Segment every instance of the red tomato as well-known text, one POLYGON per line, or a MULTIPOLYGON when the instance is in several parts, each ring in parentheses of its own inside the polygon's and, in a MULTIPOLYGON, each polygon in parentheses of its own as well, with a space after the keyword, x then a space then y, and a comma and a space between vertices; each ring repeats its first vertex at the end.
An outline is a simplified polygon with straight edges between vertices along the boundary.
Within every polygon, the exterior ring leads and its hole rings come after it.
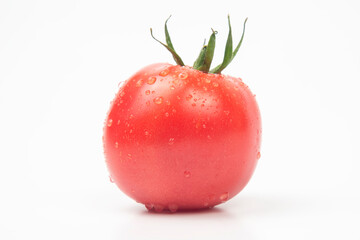
POLYGON ((193 67, 184 66, 183 62, 174 49, 165 23, 166 44, 159 42, 170 51, 178 65, 159 63, 145 67, 129 79, 120 89, 111 105, 104 127, 104 149, 111 180, 126 194, 149 209, 160 212, 165 209, 174 212, 180 209, 195 209, 208 208, 227 201, 241 191, 250 179, 260 155, 261 127, 260 113, 254 96, 241 79, 223 75, 220 72, 229 64, 238 51, 243 39, 244 31, 238 46, 233 51, 230 21, 229 18, 229 33, 223 63, 211 70, 210 67, 214 52, 216 30, 211 35, 208 44, 203 47, 193 67))
POLYGON ((128 80, 119 91, 111 106, 104 131, 104 145, 106 158, 111 178, 123 192, 138 202, 158 211, 165 209, 172 211, 179 209, 195 209, 211 207, 226 201, 241 191, 250 179, 260 155, 261 124, 259 110, 254 96, 240 78, 206 73, 187 67, 159 63, 145 67, 128 80))

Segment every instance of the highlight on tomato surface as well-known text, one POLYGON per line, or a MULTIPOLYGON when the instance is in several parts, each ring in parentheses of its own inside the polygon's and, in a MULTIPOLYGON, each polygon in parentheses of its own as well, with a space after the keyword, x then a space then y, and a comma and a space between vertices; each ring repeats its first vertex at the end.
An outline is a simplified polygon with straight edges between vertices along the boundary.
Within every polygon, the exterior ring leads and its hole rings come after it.
POLYGON ((246 19, 244 23, 242 35, 238 44, 233 50, 231 23, 228 17, 229 30, 223 62, 211 69, 214 52, 217 32, 213 30, 207 44, 203 46, 198 57, 192 66, 185 65, 173 46, 167 27, 167 19, 165 23, 165 35, 166 43, 161 42, 154 37, 151 28, 151 36, 168 50, 174 58, 176 65, 165 63, 155 63, 145 67, 137 72, 122 85, 112 102, 105 121, 103 140, 106 162, 110 175, 110 179, 127 195, 151 211, 159 212, 210 208, 227 201, 239 193, 249 181, 253 173, 260 155, 261 133, 261 120, 258 105, 253 94, 241 78, 221 74, 238 52, 244 38, 246 19))

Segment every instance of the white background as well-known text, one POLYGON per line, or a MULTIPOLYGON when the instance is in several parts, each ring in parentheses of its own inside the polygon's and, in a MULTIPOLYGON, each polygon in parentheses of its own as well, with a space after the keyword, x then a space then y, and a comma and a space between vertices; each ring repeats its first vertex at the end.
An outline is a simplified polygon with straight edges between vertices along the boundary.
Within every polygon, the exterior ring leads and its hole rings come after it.
POLYGON ((360 5, 358 0, 314 0, 292 1, 281 0, 215 1, 136 1, 73 1, 31 1, 1 0, 0 6, 0 239, 360 239, 360 192, 359 116, 360 66, 360 5), (262 156, 252 180, 240 194, 228 202, 209 211, 171 214, 152 214, 126 196, 109 181, 102 150, 102 127, 109 104, 118 88, 118 83, 125 80, 142 67, 154 62, 173 62, 170 54, 150 37, 149 28, 153 27, 156 36, 163 40, 163 23, 170 14, 169 28, 175 48, 187 64, 191 65, 199 52, 204 39, 211 35, 211 27, 218 31, 215 63, 221 61, 227 34, 227 13, 231 15, 234 40, 239 41, 244 17, 249 17, 245 39, 238 56, 223 73, 243 78, 257 96, 263 119, 263 133, 262 156))

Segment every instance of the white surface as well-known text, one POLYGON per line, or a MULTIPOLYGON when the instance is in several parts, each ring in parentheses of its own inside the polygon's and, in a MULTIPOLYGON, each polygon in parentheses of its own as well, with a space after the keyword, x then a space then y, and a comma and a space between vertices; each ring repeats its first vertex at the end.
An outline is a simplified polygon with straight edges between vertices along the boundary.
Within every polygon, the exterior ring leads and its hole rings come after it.
POLYGON ((1 0, 0 6, 0 239, 360 239, 359 223, 360 203, 359 105, 360 59, 359 2, 355 0, 331 1, 310 0, 298 1, 175 1, 127 1, 19 1, 1 0), (123 194, 109 182, 102 152, 102 126, 109 104, 117 89, 117 85, 143 66, 155 62, 172 62, 171 55, 150 37, 149 28, 153 27, 155 35, 163 40, 163 24, 168 15, 173 14, 169 27, 174 46, 187 64, 192 64, 201 47, 203 40, 211 35, 210 27, 218 30, 215 63, 221 60, 227 34, 226 15, 231 13, 234 41, 240 39, 243 19, 249 17, 245 39, 237 57, 223 73, 242 77, 256 95, 262 112, 263 124, 262 156, 254 176, 243 192, 229 202, 209 211, 173 214, 151 214, 123 194))

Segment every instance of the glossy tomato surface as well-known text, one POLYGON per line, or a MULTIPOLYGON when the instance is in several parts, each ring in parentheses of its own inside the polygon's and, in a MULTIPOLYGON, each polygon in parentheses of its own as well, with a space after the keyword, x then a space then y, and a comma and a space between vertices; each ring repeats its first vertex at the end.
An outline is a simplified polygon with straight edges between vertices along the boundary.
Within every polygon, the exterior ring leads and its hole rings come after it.
POLYGON ((254 96, 241 79, 223 75, 206 73, 187 67, 162 63, 146 66, 125 82, 120 89, 111 105, 104 127, 104 146, 106 161, 112 181, 126 194, 149 209, 157 211, 168 210, 208 208, 229 200, 242 190, 248 182, 260 157, 261 125, 260 113, 254 96))

